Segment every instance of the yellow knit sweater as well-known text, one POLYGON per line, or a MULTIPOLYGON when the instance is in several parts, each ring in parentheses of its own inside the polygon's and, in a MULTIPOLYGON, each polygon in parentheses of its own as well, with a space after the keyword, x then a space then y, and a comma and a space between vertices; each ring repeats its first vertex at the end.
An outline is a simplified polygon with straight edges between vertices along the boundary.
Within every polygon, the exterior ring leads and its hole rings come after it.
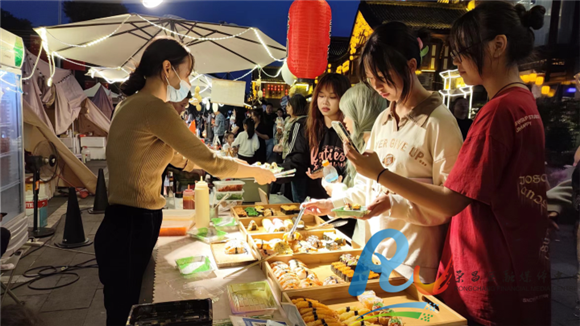
POLYGON ((171 105, 150 94, 138 93, 120 103, 109 131, 108 141, 106 151, 109 173, 109 203, 154 210, 164 208, 165 200, 160 194, 162 184, 161 175, 169 163, 182 162, 187 170, 191 170, 195 165, 217 177, 232 177, 237 171, 238 165, 227 158, 220 158, 197 138, 187 127, 171 105), (181 160, 181 154, 189 161, 181 160), (175 155, 175 150, 181 153, 175 155))

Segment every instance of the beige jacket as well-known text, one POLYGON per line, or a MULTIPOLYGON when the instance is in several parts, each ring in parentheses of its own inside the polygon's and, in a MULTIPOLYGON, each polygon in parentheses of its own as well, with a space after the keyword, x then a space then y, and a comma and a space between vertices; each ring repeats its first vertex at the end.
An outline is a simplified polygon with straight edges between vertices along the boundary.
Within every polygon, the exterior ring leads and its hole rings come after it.
MULTIPOLYGON (((406 116, 401 118, 398 125, 393 113, 395 103, 381 113, 374 125, 366 149, 377 152, 385 167, 402 176, 438 185, 443 185, 455 162, 462 144, 462 136, 454 115, 443 105, 441 94, 434 92, 429 98, 419 104, 406 116)), ((404 263, 395 270, 409 279, 415 266, 421 266, 420 274, 422 282, 434 282, 448 223, 450 218, 421 207, 394 193, 390 193, 391 210, 385 214, 373 217, 367 222, 359 220, 353 239, 359 243, 366 243, 374 233, 380 230, 390 228, 399 230, 405 235, 409 243, 409 252, 404 263)), ((381 194, 389 191, 374 181, 357 174, 354 187, 341 192, 334 192, 332 199, 335 207, 341 207, 346 202, 368 205, 381 194)), ((396 247, 393 240, 389 239, 378 246, 376 251, 388 258, 393 257, 396 247)))

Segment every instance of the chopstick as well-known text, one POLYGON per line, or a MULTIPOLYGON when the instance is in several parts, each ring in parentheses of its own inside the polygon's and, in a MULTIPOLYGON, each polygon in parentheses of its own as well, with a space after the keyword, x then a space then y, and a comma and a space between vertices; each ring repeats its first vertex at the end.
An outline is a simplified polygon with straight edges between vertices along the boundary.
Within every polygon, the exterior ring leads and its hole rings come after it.
POLYGON ((268 260, 278 255, 278 253, 276 253, 263 259, 261 259, 255 262, 229 274, 225 276, 224 277, 224 278, 229 277, 242 271, 244 271, 250 268, 268 260))

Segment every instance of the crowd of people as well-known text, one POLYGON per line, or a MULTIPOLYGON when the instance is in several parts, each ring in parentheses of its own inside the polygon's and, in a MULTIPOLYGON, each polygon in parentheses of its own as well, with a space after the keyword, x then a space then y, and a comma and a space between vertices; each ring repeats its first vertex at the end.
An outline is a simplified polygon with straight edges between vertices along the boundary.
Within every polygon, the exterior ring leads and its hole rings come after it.
MULTIPOLYGON (((247 111, 243 107, 185 118, 196 125, 194 134, 180 118, 190 96, 187 80, 195 65, 194 57, 175 39, 159 38, 147 46, 135 71, 121 88, 127 99, 119 105, 111 125, 107 149, 109 172, 109 206, 95 238, 95 251, 104 292, 108 325, 124 325, 131 305, 138 302, 142 278, 159 233, 164 202, 159 193, 163 169, 174 162, 187 171, 198 167, 217 177, 238 178, 254 177, 259 184, 276 182, 295 203, 313 198, 303 206, 312 214, 332 218, 332 210, 348 203, 365 205, 369 212, 340 229, 362 245, 383 228, 400 230, 409 243, 408 255, 395 271, 409 279, 418 265, 420 282, 429 283, 450 273, 448 289, 438 295, 445 304, 469 320, 470 325, 550 325, 549 224, 544 165, 544 130, 533 95, 519 77, 518 65, 533 52, 534 30, 542 27, 545 11, 540 5, 529 10, 503 2, 483 2, 455 22, 448 37, 452 58, 466 84, 483 85, 490 99, 470 121, 467 102, 459 99, 447 109, 439 92, 424 89, 415 72, 421 67, 421 53, 430 35, 395 21, 377 27, 365 44, 358 62, 359 84, 352 85, 346 76, 330 72, 320 77, 309 100, 299 93, 290 97, 284 109, 269 104, 247 111), (286 169, 296 169, 295 177, 276 180, 271 172, 251 165, 256 162, 276 162, 286 169), (353 141, 344 144, 331 123, 343 122, 353 141), (321 167, 330 164, 340 175, 337 182, 326 182, 321 167), (217 155, 206 146, 217 143, 231 155, 217 155)), ((385 239, 375 251, 390 259, 397 249, 392 239, 385 239)))

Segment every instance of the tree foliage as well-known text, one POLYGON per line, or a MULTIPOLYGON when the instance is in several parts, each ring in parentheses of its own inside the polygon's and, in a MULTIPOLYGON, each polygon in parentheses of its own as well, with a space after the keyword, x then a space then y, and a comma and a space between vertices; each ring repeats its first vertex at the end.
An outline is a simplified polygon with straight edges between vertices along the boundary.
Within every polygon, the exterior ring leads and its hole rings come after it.
POLYGON ((29 32, 27 31, 32 31, 32 24, 29 20, 25 19, 18 18, 14 16, 9 12, 1 9, 1 18, 0 23, 2 28, 12 32, 19 35, 24 31, 29 32))

